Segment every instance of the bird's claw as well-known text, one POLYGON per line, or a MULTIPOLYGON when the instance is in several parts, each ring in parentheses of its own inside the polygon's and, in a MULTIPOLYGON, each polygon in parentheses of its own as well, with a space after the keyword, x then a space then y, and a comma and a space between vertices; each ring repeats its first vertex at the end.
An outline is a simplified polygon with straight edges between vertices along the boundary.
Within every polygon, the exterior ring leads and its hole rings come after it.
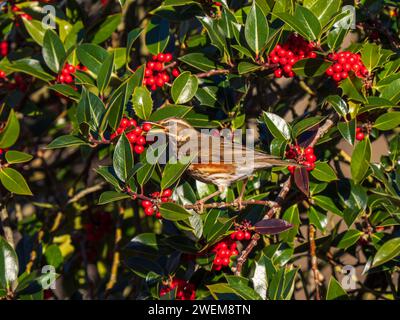
POLYGON ((234 207, 237 208, 238 211, 240 211, 244 209, 246 207, 243 205, 243 201, 242 203, 243 199, 240 197, 234 200, 234 207))
POLYGON ((195 208, 193 209, 199 213, 202 213, 204 210, 204 201, 198 201, 194 203, 195 208))

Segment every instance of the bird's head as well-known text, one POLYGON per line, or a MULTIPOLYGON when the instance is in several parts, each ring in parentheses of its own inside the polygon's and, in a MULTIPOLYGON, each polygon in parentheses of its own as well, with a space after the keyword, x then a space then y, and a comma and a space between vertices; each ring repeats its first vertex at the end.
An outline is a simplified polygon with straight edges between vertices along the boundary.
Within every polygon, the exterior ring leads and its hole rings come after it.
POLYGON ((173 139, 179 144, 184 143, 193 138, 197 136, 198 132, 186 121, 182 119, 171 117, 173 118, 168 118, 154 123, 154 129, 152 129, 152 132, 157 133, 161 132, 168 135, 169 137, 173 139))

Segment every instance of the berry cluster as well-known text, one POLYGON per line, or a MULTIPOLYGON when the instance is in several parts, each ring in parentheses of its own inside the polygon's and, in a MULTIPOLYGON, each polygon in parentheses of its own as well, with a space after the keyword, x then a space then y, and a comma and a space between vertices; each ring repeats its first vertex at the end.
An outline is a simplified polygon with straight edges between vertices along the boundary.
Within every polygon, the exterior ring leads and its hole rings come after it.
POLYGON ((179 278, 175 278, 167 285, 163 286, 160 290, 160 296, 164 296, 165 295, 176 288, 176 299, 179 300, 195 300, 196 294, 196 288, 194 284, 179 278))
POLYGON ((288 39, 286 43, 282 44, 277 44, 275 48, 271 52, 269 55, 269 59, 270 63, 279 64, 279 68, 275 69, 274 74, 276 78, 280 78, 284 75, 286 77, 292 77, 296 74, 292 71, 292 66, 298 61, 305 58, 316 58, 317 54, 313 51, 314 49, 314 43, 308 42, 300 36, 292 34, 288 39))
POLYGON ((144 152, 146 143, 147 143, 146 138, 144 135, 146 132, 150 131, 152 127, 150 123, 143 123, 140 127, 137 123, 135 119, 121 118, 120 124, 116 131, 110 135, 111 140, 122 134, 123 132, 127 132, 126 136, 130 143, 131 143, 132 149, 136 154, 140 154, 144 152))
MULTIPOLYGON (((152 57, 152 61, 148 61, 145 71, 144 84, 148 86, 153 91, 157 89, 157 87, 162 87, 166 83, 170 82, 170 77, 164 67, 164 63, 168 63, 172 61, 173 58, 171 53, 160 53, 152 57)), ((173 77, 177 77, 180 73, 178 69, 174 68, 171 73, 173 77)))
POLYGON ((366 68, 361 60, 361 55, 347 51, 343 51, 345 52, 335 53, 328 55, 328 58, 332 60, 335 63, 327 69, 326 72, 327 75, 332 77, 332 79, 338 82, 348 77, 351 70, 358 78, 363 78, 368 75, 368 69, 366 68))
POLYGON ((57 81, 60 83, 64 83, 69 84, 73 82, 74 80, 74 75, 77 69, 78 70, 87 71, 87 67, 78 65, 76 67, 68 63, 66 63, 62 70, 60 75, 58 76, 57 81))
MULTIPOLYGON (((312 171, 315 167, 315 162, 317 159, 314 153, 314 149, 312 147, 308 147, 304 149, 297 145, 295 146, 289 146, 289 150, 286 151, 286 158, 290 159, 294 159, 297 163, 304 165, 306 167, 307 171, 312 171)), ((295 170, 295 166, 288 166, 288 170, 289 170, 291 174, 293 174, 295 170)))
POLYGON ((2 56, 6 56, 8 55, 9 45, 8 47, 8 42, 5 40, 4 40, 0 42, 0 55, 2 56))
POLYGON ((162 218, 161 214, 158 210, 158 206, 154 203, 160 201, 163 203, 167 202, 171 202, 172 190, 170 189, 165 189, 160 195, 160 192, 155 192, 150 195, 152 198, 156 200, 157 201, 144 200, 140 203, 144 209, 144 211, 147 216, 152 216, 155 212, 155 216, 158 220, 162 218))
POLYGON ((363 128, 361 127, 357 127, 356 130, 356 137, 355 135, 356 140, 361 141, 365 138, 365 133, 363 132, 363 128))
POLYGON ((213 263, 212 269, 218 271, 222 269, 224 267, 228 266, 230 262, 230 258, 233 256, 237 256, 238 254, 236 242, 232 239, 228 238, 224 240, 215 245, 211 251, 215 253, 216 254, 213 263))

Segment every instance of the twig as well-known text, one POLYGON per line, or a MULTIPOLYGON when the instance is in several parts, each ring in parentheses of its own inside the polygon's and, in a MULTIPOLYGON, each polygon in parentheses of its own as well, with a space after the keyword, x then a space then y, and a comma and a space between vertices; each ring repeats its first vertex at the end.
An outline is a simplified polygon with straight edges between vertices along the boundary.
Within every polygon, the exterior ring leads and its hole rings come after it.
POLYGON ((15 246, 13 235, 13 232, 11 227, 10 224, 8 212, 5 203, 2 203, 1 206, 1 210, 0 214, 1 222, 4 233, 5 238, 8 243, 14 248, 15 246))
POLYGON ((250 242, 247 246, 241 253, 239 258, 238 258, 236 267, 233 267, 232 270, 235 274, 235 275, 240 276, 243 265, 247 259, 249 254, 250 254, 254 247, 257 245, 260 238, 260 234, 256 233, 252 236, 252 238, 250 242))
POLYGON ((95 185, 91 187, 85 189, 79 192, 67 201, 67 204, 70 204, 74 202, 78 201, 83 198, 87 195, 91 193, 93 193, 103 189, 105 182, 101 182, 101 183, 95 185))
POLYGON ((334 121, 330 119, 327 119, 324 124, 320 127, 319 128, 311 143, 308 145, 313 148, 318 141, 318 140, 324 136, 334 124, 334 121))
POLYGON ((316 254, 316 247, 315 238, 316 230, 314 226, 310 224, 309 231, 310 255, 311 261, 311 268, 313 272, 313 276, 315 287, 315 299, 317 300, 321 300, 320 291, 319 289, 320 283, 319 277, 318 262, 316 254))
POLYGON ((216 75, 222 74, 226 74, 230 72, 230 70, 226 69, 214 69, 207 72, 195 74, 199 78, 204 78, 216 75))
MULTIPOLYGON (((232 202, 217 202, 205 204, 202 206, 204 209, 215 208, 238 207, 238 203, 234 201, 232 202)), ((253 200, 246 200, 241 202, 242 207, 243 206, 252 205, 261 205, 271 207, 276 205, 277 204, 273 201, 265 200, 257 200, 251 199, 253 200)), ((195 204, 184 205, 185 210, 186 209, 196 209, 199 207, 195 204)))

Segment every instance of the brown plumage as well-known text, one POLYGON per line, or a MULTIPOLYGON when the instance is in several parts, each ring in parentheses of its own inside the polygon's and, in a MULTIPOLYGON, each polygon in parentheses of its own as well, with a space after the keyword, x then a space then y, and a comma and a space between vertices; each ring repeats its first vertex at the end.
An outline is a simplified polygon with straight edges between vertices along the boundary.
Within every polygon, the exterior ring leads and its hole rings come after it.
POLYGON ((197 131, 188 123, 181 119, 173 118, 169 118, 158 123, 161 128, 169 135, 173 143, 176 143, 177 150, 185 155, 197 153, 198 157, 198 161, 193 161, 186 172, 198 180, 207 183, 211 183, 217 186, 220 193, 233 183, 250 177, 255 171, 276 166, 280 166, 297 165, 291 161, 287 161, 260 151, 253 150, 242 145, 220 137, 207 134, 197 131), (191 152, 189 146, 193 147, 191 152))

